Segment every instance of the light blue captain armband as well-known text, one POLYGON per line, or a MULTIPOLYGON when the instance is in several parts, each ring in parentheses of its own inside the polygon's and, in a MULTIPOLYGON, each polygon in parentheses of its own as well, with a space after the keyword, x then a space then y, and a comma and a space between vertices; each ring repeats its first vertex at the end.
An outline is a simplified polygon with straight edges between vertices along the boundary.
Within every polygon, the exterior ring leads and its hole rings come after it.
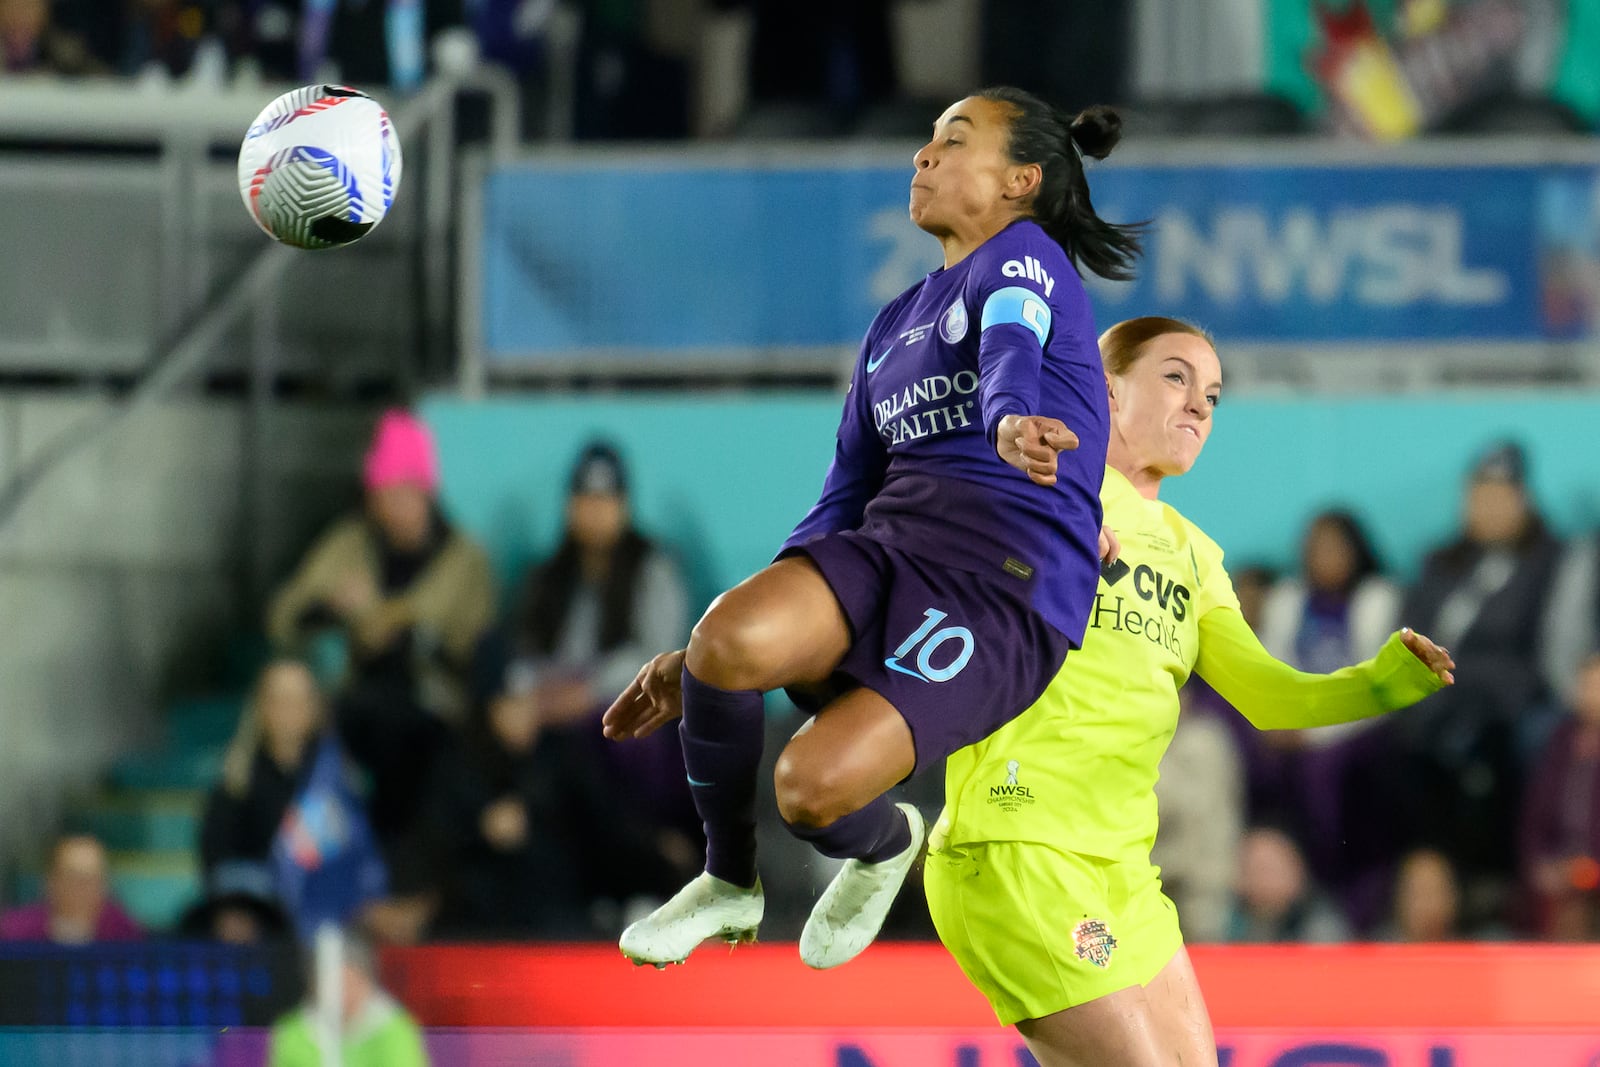
POLYGON ((1035 334, 1041 346, 1045 345, 1051 326, 1051 313, 1047 304, 1034 292, 1021 286, 1012 286, 998 290, 989 296, 982 309, 979 332, 988 330, 992 326, 1007 324, 1018 324, 1026 327, 1035 334))

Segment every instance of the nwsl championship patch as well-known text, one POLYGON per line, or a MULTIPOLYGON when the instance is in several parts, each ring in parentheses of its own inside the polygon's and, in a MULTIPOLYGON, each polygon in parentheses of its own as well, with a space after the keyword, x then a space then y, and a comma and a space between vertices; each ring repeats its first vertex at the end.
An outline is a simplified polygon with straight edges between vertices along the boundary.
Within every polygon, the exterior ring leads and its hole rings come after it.
POLYGON ((1110 933, 1105 923, 1097 919, 1085 919, 1076 926, 1073 932, 1076 953, 1077 957, 1103 969, 1108 966, 1112 952, 1117 946, 1118 942, 1110 933))

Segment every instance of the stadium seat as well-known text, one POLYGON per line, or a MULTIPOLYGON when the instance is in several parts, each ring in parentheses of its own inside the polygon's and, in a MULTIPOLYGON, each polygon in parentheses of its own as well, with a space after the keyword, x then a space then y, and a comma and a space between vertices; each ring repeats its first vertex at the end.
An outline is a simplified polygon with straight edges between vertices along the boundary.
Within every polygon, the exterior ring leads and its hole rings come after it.
POLYGON ((197 698, 175 702, 167 714, 166 730, 169 746, 193 750, 226 744, 232 738, 244 705, 243 699, 236 696, 197 698))
POLYGON ((200 747, 176 747, 161 751, 134 755, 119 762, 111 771, 110 782, 114 788, 125 790, 150 789, 207 789, 216 781, 221 769, 223 745, 217 744, 200 747))
POLYGON ((68 815, 67 828, 71 831, 92 834, 112 850, 183 850, 193 848, 198 840, 203 794, 197 790, 142 790, 134 792, 108 793, 68 815))

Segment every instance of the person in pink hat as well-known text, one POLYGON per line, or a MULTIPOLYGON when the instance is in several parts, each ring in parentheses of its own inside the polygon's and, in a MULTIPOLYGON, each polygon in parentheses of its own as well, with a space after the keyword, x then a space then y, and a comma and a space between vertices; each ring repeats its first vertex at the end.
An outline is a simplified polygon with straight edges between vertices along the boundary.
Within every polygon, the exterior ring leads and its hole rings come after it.
POLYGON ((373 774, 372 818, 379 837, 391 842, 403 836, 414 819, 418 781, 427 773, 428 756, 464 715, 468 698, 467 681, 473 652, 492 622, 495 600, 489 563, 483 550, 447 520, 437 502, 440 479, 436 446, 428 427, 409 410, 393 409, 382 414, 363 464, 364 508, 340 520, 317 541, 270 603, 267 627, 277 653, 308 658, 335 692, 336 722, 350 754, 373 774))

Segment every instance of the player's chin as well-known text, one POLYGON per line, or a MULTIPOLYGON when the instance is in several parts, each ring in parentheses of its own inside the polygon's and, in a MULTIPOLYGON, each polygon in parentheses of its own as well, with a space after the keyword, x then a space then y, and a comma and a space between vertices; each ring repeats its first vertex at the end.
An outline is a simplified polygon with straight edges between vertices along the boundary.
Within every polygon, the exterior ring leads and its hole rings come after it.
POLYGON ((1191 470, 1197 461, 1201 446, 1197 443, 1192 445, 1180 445, 1174 448, 1170 454, 1168 463, 1163 473, 1167 476, 1173 477, 1185 475, 1191 470))
POLYGON ((944 228, 938 224, 930 207, 925 200, 921 202, 914 196, 909 205, 908 216, 914 225, 925 232, 938 237, 944 228))
POLYGON ((1171 450, 1171 460, 1177 468, 1172 474, 1186 474, 1196 464, 1205 442, 1186 432, 1180 432, 1171 450))

